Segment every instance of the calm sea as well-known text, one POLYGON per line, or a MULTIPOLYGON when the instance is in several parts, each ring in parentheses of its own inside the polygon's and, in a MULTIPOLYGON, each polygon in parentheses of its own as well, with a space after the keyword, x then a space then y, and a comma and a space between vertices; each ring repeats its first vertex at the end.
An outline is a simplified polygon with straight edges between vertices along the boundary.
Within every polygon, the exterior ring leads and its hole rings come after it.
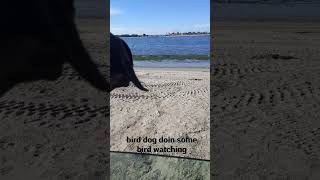
MULTIPOLYGON (((158 36, 136 37, 122 37, 127 43, 131 50, 134 55, 191 55, 210 55, 210 35, 200 35, 198 36, 158 36)), ((134 61, 135 67, 209 67, 210 63, 210 60, 199 60, 195 59, 177 60, 170 60, 164 59, 160 61, 134 61)))

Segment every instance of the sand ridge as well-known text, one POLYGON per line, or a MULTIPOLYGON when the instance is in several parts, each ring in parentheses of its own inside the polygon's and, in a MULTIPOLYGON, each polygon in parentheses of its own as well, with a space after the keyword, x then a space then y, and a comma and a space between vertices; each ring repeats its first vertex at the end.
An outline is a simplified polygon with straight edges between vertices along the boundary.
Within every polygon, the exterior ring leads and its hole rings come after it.
MULTIPOLYGON (((92 87, 78 75, 70 65, 66 64, 63 70, 63 74, 57 81, 39 81, 19 84, 0 98, 0 179, 97 179, 101 178, 105 179, 105 175, 108 170, 108 140, 107 131, 109 122, 106 120, 109 113, 108 99, 105 92, 98 91, 92 87)), ((106 73, 107 67, 105 38, 104 33, 101 33, 104 28, 104 20, 94 19, 89 20, 83 20, 79 22, 80 33, 85 45, 103 73, 106 73)))

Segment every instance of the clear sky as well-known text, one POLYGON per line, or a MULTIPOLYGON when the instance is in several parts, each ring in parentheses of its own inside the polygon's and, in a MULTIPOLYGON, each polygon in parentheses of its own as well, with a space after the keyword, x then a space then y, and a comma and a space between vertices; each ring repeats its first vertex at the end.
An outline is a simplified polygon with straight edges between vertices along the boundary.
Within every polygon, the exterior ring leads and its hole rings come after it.
POLYGON ((210 0, 111 0, 110 4, 111 32, 115 34, 164 34, 168 32, 176 32, 203 31, 210 32, 210 0))

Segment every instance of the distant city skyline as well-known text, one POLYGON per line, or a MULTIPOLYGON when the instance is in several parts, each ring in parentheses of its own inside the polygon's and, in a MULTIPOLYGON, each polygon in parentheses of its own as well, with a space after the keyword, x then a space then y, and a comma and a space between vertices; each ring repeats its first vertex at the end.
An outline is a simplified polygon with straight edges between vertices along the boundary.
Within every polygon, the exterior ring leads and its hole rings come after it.
POLYGON ((111 32, 115 34, 147 34, 151 35, 164 34, 175 32, 210 32, 210 0, 190 0, 186 1, 182 0, 163 0, 159 1, 141 0, 137 0, 133 1, 129 0, 111 0, 110 11, 111 20, 110 25, 111 32))

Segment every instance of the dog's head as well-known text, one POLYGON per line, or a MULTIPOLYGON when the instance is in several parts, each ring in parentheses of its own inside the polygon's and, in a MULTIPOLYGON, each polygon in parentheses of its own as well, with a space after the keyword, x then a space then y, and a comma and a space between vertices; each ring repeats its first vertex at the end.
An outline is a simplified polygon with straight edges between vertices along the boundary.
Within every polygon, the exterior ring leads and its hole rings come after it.
POLYGON ((110 34, 110 50, 111 56, 110 60, 111 64, 111 72, 110 70, 111 81, 110 85, 111 89, 112 90, 118 87, 126 87, 130 85, 128 84, 132 81, 135 86, 144 91, 148 91, 147 89, 143 87, 143 86, 138 79, 134 71, 133 66, 133 60, 131 51, 127 44, 121 39, 120 38, 115 36, 111 33, 110 34))

